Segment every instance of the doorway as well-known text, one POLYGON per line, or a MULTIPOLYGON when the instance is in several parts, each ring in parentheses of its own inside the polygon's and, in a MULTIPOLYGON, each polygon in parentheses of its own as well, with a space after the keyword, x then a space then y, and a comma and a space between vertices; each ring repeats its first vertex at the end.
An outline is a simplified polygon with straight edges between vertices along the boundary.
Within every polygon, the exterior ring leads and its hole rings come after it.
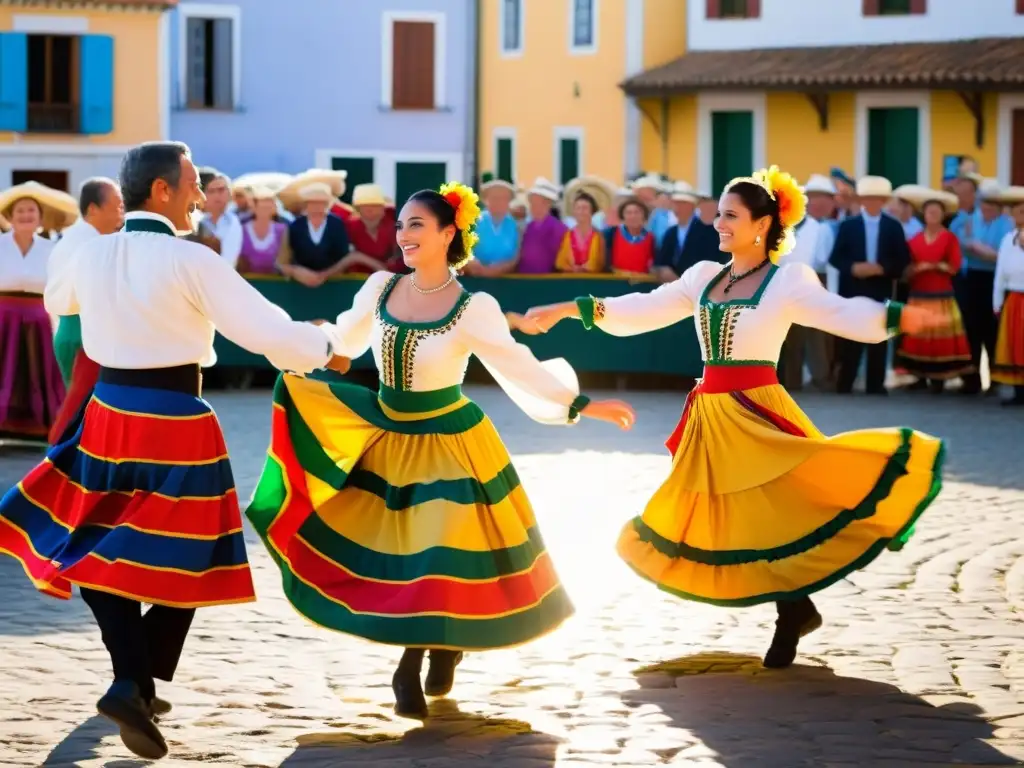
POLYGON ((64 171, 38 170, 14 170, 11 177, 12 181, 12 185, 20 185, 31 180, 57 190, 68 192, 69 178, 68 172, 64 171))

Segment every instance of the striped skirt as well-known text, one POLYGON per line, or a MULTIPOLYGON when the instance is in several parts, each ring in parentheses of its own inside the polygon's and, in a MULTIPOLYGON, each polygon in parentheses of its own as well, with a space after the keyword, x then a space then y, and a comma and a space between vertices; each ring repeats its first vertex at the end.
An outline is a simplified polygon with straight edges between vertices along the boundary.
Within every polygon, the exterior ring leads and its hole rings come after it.
POLYGON ((54 354, 52 322, 39 295, 23 293, 0 293, 0 437, 45 441, 65 394, 65 386, 54 354))
POLYGON ((991 377, 993 381, 1003 384, 1017 386, 1024 386, 1024 292, 1008 292, 1000 315, 995 357, 991 370, 991 377))
POLYGON ((920 334, 900 336, 894 364, 906 372, 921 378, 942 380, 955 378, 977 371, 972 361, 970 348, 959 307, 953 294, 945 295, 912 294, 908 301, 909 305, 922 307, 941 314, 947 321, 945 325, 920 334))
POLYGON ((177 607, 194 607, 247 602, 255 599, 243 538, 240 511, 224 440, 216 415, 203 399, 182 393, 99 382, 78 419, 38 466, 0 500, 0 550, 17 558, 38 590, 59 598, 69 599, 73 584, 149 603, 177 607))
POLYGON ((247 514, 281 570, 284 592, 297 611, 321 626, 381 643, 410 647, 480 650, 519 645, 557 628, 573 611, 542 538, 531 507, 506 450, 489 418, 456 387, 429 392, 403 392, 382 388, 380 394, 349 384, 282 375, 275 389, 269 457, 247 514))

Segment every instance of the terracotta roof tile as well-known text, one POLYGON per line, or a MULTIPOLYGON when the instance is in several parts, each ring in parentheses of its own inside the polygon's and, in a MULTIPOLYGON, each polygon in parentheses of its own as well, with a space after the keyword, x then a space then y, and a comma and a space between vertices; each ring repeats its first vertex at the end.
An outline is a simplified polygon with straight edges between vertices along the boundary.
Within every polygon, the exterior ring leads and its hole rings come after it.
POLYGON ((711 89, 755 88, 805 90, 822 89, 918 88, 979 89, 1024 86, 1024 37, 976 39, 944 42, 745 50, 741 51, 704 51, 689 53, 665 65, 642 73, 620 84, 632 96, 651 96, 711 89))

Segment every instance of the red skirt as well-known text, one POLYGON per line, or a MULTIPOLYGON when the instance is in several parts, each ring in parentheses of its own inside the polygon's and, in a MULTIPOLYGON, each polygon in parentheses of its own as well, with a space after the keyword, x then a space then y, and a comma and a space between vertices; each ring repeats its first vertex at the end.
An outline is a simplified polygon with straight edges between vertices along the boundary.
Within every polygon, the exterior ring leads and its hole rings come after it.
POLYGON ((61 441, 62 437, 86 405, 98 380, 100 366, 85 355, 84 350, 79 349, 75 357, 68 392, 57 414, 49 435, 49 445, 54 445, 61 441))
POLYGON ((0 437, 8 437, 41 443, 45 440, 65 394, 65 388, 54 352, 52 322, 44 307, 42 296, 23 293, 0 293, 0 437))
POLYGON ((945 380, 956 378, 976 371, 971 358, 970 348, 959 307, 953 295, 919 295, 910 295, 908 304, 929 309, 943 315, 947 320, 946 324, 922 334, 901 336, 894 366, 920 378, 945 380))
POLYGON ((1003 384, 1017 386, 1024 386, 1024 292, 1011 292, 1007 294, 1000 316, 998 336, 996 347, 995 359, 991 367, 991 377, 993 381, 1003 384))

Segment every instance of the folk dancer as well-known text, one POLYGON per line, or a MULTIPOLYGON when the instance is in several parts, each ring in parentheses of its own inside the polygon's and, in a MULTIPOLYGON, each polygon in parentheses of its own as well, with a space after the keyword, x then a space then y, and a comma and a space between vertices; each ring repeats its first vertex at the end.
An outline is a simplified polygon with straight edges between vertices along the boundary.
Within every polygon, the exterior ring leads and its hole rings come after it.
POLYGON ((1003 191, 1003 201, 1010 206, 1015 230, 1005 235, 1000 246, 994 279, 993 306, 998 318, 998 334, 995 354, 991 368, 993 382, 1012 386, 1014 391, 1012 398, 1004 401, 1004 405, 1024 406, 1024 187, 1016 186, 1003 191))
MULTIPOLYGON (((892 186, 888 179, 875 176, 866 176, 858 180, 856 190, 861 213, 845 218, 840 224, 829 262, 839 273, 839 295, 846 298, 863 297, 879 302, 893 298, 894 281, 901 278, 910 262, 910 256, 903 228, 897 220, 883 213, 883 207, 892 195, 892 186)), ((863 358, 867 357, 865 389, 869 395, 887 395, 885 384, 889 344, 886 338, 867 344, 862 339, 845 338, 839 342, 839 365, 837 392, 851 393, 863 358)))
POLYGON ((68 600, 74 583, 94 614, 113 665, 114 682, 97 703, 98 711, 118 725, 125 747, 142 758, 157 759, 167 754, 167 745, 153 718, 171 709, 156 693, 154 679, 172 680, 196 608, 252 601, 255 597, 244 544, 239 507, 223 435, 213 410, 200 396, 200 363, 211 355, 215 329, 247 350, 266 355, 278 367, 306 372, 327 364, 344 369, 323 329, 292 321, 239 276, 230 264, 207 247, 175 237, 175 232, 189 230, 191 208, 203 200, 196 171, 185 144, 161 141, 132 148, 121 163, 120 182, 127 212, 124 232, 98 237, 82 244, 46 285, 46 305, 55 315, 81 315, 84 351, 101 366, 98 382, 83 413, 37 467, 0 501, 0 549, 18 559, 37 590, 68 600), (144 615, 141 603, 153 605, 144 615))
MULTIPOLYGON (((123 225, 124 212, 122 196, 116 181, 101 176, 84 181, 79 194, 80 218, 63 232, 49 258, 48 274, 52 275, 60 271, 82 244, 94 238, 118 231, 123 225)), ((50 431, 49 442, 53 445, 64 432, 90 396, 98 377, 99 366, 82 351, 81 324, 77 314, 60 317, 54 340, 54 348, 67 391, 50 431)))
POLYGON ((610 299, 584 298, 527 312, 541 333, 562 319, 575 318, 614 335, 629 336, 660 329, 694 315, 705 364, 703 380, 688 398, 682 418, 668 445, 674 456, 671 473, 640 515, 625 526, 617 543, 620 556, 640 575, 676 597, 723 606, 747 606, 775 601, 778 612, 775 635, 763 661, 766 667, 783 668, 793 663, 800 639, 823 622, 809 596, 872 562, 884 549, 900 549, 918 518, 940 490, 943 449, 940 440, 908 429, 856 431, 830 437, 822 434, 778 383, 774 361, 790 326, 796 323, 877 344, 898 330, 921 331, 937 320, 926 310, 857 297, 845 299, 828 292, 810 267, 799 262, 777 267, 775 261, 792 247, 793 229, 804 216, 804 196, 794 180, 774 167, 731 182, 721 198, 717 224, 722 250, 733 254, 729 265, 701 261, 677 280, 649 293, 634 293, 610 299))

